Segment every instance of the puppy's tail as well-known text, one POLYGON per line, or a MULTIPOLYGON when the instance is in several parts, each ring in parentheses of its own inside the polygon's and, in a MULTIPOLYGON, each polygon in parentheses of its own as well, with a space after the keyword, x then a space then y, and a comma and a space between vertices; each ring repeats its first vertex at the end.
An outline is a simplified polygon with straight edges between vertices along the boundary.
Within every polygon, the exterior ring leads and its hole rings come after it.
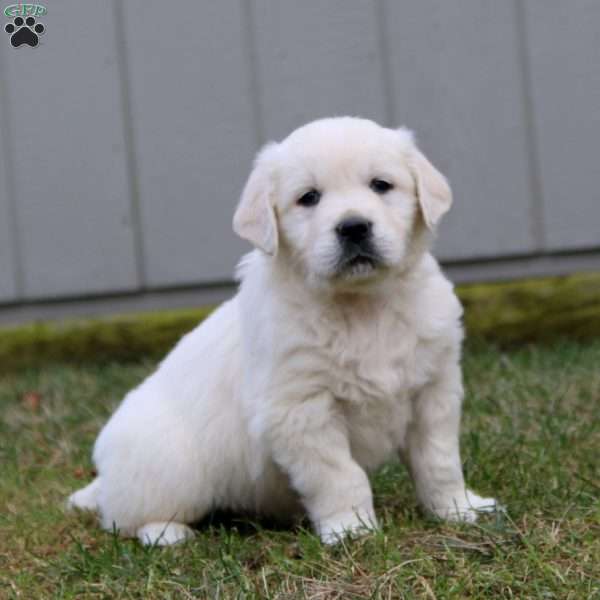
POLYGON ((66 506, 68 510, 73 510, 75 509, 89 511, 98 511, 98 495, 100 487, 100 478, 98 477, 85 487, 77 491, 70 495, 67 501, 66 506))

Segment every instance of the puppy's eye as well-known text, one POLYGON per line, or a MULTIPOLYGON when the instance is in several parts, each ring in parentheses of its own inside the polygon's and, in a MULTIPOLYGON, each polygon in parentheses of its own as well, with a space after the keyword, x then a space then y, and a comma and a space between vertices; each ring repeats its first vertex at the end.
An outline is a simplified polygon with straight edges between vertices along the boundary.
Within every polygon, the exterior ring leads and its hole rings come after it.
POLYGON ((371 180, 369 185, 371 189, 375 192, 379 194, 384 194, 389 191, 395 186, 391 183, 382 179, 375 178, 371 180))
POLYGON ((318 204, 321 198, 321 194, 317 189, 312 189, 307 192, 303 195, 297 200, 297 204, 305 207, 309 207, 314 206, 318 204))

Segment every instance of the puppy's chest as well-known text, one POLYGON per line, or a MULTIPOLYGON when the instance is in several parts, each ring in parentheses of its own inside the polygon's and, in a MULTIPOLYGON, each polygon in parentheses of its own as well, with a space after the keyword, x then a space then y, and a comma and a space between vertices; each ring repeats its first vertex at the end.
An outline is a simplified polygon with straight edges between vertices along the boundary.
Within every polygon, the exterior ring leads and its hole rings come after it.
POLYGON ((327 361, 329 365, 328 373, 330 390, 336 398, 345 417, 349 432, 353 456, 364 467, 369 469, 376 468, 400 447, 404 446, 405 433, 412 414, 412 399, 418 391, 432 377, 433 365, 431 359, 432 349, 409 328, 399 325, 389 328, 377 328, 370 337, 365 337, 364 332, 350 331, 348 335, 334 336, 327 361))
POLYGON ((324 361, 327 365, 328 383, 333 394, 342 401, 352 404, 394 405, 403 402, 428 381, 432 373, 431 360, 427 358, 431 353, 431 348, 414 331, 400 323, 394 323, 386 326, 377 326, 334 331, 327 346, 323 349, 324 361))

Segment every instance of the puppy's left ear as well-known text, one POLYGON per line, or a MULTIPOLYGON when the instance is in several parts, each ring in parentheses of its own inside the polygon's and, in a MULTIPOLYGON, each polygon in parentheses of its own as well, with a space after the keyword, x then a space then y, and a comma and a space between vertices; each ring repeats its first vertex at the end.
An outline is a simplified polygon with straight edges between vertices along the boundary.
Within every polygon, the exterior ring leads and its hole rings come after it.
POLYGON ((450 209, 452 202, 452 192, 447 180, 420 151, 413 142, 409 158, 409 162, 416 181, 417 195, 420 207, 425 223, 430 230, 434 230, 442 216, 450 209))
POLYGON ((278 249, 278 232, 275 208, 275 178, 274 155, 277 144, 272 143, 264 147, 256 157, 253 169, 242 193, 240 201, 233 218, 233 229, 238 235, 266 253, 274 256, 278 249))

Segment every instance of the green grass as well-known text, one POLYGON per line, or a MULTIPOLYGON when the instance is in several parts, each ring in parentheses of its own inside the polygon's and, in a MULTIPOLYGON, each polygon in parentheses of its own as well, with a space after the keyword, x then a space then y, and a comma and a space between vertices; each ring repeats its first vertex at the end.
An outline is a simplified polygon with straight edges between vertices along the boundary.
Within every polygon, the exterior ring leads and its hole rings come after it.
POLYGON ((600 599, 600 341, 583 344, 565 342, 548 347, 531 347, 504 352, 482 345, 469 349, 465 359, 466 395, 462 443, 464 467, 470 484, 483 494, 497 496, 507 507, 507 513, 488 517, 475 526, 447 525, 426 518, 419 512, 406 474, 399 465, 390 464, 373 476, 376 504, 383 529, 376 534, 327 549, 303 525, 291 531, 246 518, 218 514, 199 525, 197 539, 178 548, 147 548, 98 529, 92 516, 64 514, 62 504, 67 495, 92 477, 89 455, 96 433, 124 393, 153 368, 152 364, 93 366, 52 366, 5 375, 0 384, 0 598, 312 598, 317 599, 398 598, 600 599))

